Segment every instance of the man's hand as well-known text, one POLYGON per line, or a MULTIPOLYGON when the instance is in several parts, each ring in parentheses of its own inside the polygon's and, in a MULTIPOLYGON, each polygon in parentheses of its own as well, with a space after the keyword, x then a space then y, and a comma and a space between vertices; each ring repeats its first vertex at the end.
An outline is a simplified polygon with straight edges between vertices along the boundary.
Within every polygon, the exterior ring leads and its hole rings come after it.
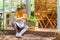
POLYGON ((23 17, 19 18, 16 19, 18 20, 25 20, 25 18, 23 17))
POLYGON ((23 18, 16 18, 17 20, 21 20, 23 18))
POLYGON ((26 18, 24 17, 19 18, 15 17, 15 21, 21 20, 25 20, 26 22, 26 18))
POLYGON ((15 21, 22 20, 21 18, 17 18, 15 15, 14 19, 15 21))
POLYGON ((22 20, 26 20, 26 17, 22 17, 21 16, 22 20))

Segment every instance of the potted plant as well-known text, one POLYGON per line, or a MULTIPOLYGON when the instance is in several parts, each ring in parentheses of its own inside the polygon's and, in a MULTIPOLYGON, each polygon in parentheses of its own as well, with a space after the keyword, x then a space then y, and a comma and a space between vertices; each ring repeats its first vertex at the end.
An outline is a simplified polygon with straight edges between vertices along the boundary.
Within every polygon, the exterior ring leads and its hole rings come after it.
POLYGON ((1 12, 0 14, 0 34, 2 34, 2 30, 1 32, 2 28, 1 29, 2 26, 2 24, 1 26, 3 18, 1 18, 2 14, 1 12))
POLYGON ((36 22, 36 17, 34 15, 34 11, 32 11, 31 14, 29 21, 30 22, 36 22))

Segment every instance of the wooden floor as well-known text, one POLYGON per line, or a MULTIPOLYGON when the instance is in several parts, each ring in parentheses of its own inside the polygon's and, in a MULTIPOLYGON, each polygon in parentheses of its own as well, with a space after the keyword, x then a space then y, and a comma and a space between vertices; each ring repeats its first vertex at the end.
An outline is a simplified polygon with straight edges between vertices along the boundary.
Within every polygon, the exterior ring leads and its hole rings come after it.
POLYGON ((39 28, 35 28, 35 30, 30 30, 26 31, 26 32, 23 36, 22 38, 16 38, 15 35, 16 34, 13 28, 11 27, 7 27, 7 30, 3 30, 3 33, 5 34, 1 35, 0 36, 0 40, 55 40, 56 39, 55 34, 55 32, 58 30, 54 29, 45 29, 39 28))
MULTIPOLYGON (((45 28, 40 28, 34 27, 36 28, 32 28, 30 29, 29 27, 28 31, 38 31, 49 32, 57 32, 57 29, 53 29, 45 28)), ((14 30, 14 28, 12 27, 7 27, 6 31, 7 30, 14 30)))
POLYGON ((0 35, 0 40, 55 40, 55 37, 43 37, 35 35, 29 34, 25 34, 25 35, 21 37, 23 38, 16 38, 15 35, 0 35))

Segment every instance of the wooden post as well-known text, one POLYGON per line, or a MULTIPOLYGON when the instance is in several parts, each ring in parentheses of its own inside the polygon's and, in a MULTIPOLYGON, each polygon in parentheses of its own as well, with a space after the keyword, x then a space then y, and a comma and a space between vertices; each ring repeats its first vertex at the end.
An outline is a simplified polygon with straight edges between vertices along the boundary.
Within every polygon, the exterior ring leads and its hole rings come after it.
POLYGON ((7 0, 3 0, 3 29, 6 29, 6 17, 5 6, 6 3, 4 2, 7 0))
POLYGON ((60 0, 58 0, 57 3, 57 29, 60 29, 60 0))
POLYGON ((31 16, 30 11, 30 0, 26 0, 26 12, 29 18, 30 18, 30 14, 31 16))

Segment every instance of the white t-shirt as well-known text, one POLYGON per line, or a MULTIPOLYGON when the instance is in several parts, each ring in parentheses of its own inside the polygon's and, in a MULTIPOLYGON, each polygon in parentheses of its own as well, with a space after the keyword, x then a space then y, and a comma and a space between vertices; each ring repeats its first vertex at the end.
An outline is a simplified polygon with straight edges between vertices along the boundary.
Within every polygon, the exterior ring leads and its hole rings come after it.
MULTIPOLYGON (((17 26, 21 28, 24 27, 25 23, 25 20, 19 20, 17 22, 16 20, 16 24, 19 25, 17 26)), ((20 16, 19 18, 21 18, 20 16)))

